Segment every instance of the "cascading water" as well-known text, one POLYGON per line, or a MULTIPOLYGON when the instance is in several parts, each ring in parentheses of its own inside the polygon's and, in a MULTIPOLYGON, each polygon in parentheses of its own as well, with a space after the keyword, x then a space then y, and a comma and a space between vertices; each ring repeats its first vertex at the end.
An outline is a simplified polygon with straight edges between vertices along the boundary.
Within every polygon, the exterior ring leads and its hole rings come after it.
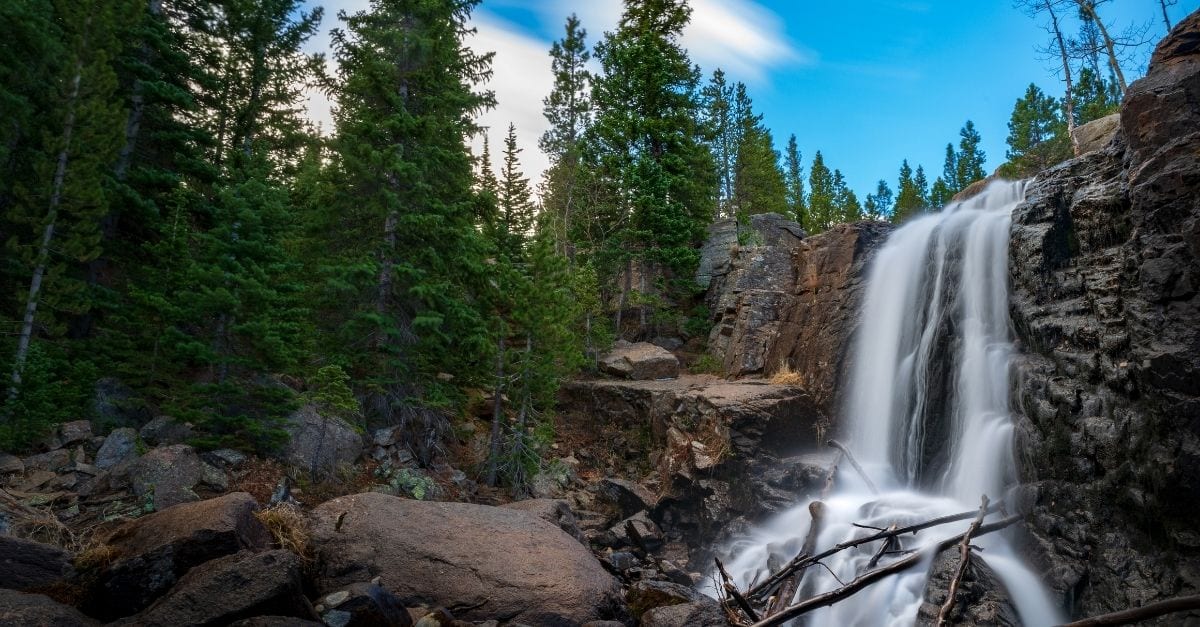
MULTIPOLYGON (((1007 277, 1009 233, 1012 209, 1023 199, 1025 183, 997 181, 976 197, 906 224, 892 235, 872 263, 856 342, 845 419, 849 448, 881 490, 877 496, 856 476, 840 467, 835 492, 824 500, 826 507, 816 544, 820 550, 866 534, 855 523, 878 527, 901 526, 978 508, 982 494, 996 502, 1014 479, 1008 385, 1010 353, 1007 277)), ((881 581, 838 604, 806 614, 809 625, 912 625, 921 606, 929 563, 881 581)), ((805 502, 732 544, 727 568, 743 591, 767 575, 768 566, 784 564, 798 553, 812 519, 805 502)), ((998 533, 973 541, 985 550, 978 553, 1004 583, 1024 624, 1034 626, 1057 624, 1060 618, 1036 576, 1025 568, 998 533)), ((867 570, 876 545, 839 552, 820 567, 808 568, 798 597, 833 590, 867 570)), ((918 549, 966 530, 969 520, 904 537, 903 549, 918 549)))

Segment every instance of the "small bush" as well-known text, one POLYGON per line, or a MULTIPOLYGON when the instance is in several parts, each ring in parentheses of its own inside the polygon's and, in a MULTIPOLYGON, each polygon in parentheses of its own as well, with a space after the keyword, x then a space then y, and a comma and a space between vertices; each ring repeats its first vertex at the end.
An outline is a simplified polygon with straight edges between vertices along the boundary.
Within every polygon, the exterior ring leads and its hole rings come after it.
POLYGON ((689 371, 693 374, 707 374, 721 376, 725 373, 722 362, 715 356, 710 353, 704 353, 694 360, 689 367, 689 371))
POLYGON ((786 361, 782 361, 777 369, 769 378, 769 382, 775 385, 798 386, 803 385, 804 381, 801 375, 793 370, 791 366, 786 361))

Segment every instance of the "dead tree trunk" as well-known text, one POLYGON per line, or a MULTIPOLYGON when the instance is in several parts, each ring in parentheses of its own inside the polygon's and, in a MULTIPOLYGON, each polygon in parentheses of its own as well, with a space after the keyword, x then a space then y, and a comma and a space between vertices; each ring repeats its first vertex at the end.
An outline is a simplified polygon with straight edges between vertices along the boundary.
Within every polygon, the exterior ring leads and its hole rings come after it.
POLYGON ((1200 610, 1200 595, 1192 595, 1153 603, 1140 607, 1097 616, 1066 624, 1059 627, 1094 627, 1124 625, 1136 623, 1169 614, 1187 611, 1200 610))
POLYGON ((1079 7, 1085 13, 1094 21, 1100 33, 1104 43, 1109 60, 1110 66, 1113 71, 1114 75, 1117 78, 1122 98, 1127 90, 1127 84, 1119 63, 1115 50, 1115 42, 1109 34, 1105 25, 1099 17, 1095 8, 1095 4, 1094 0, 1076 0, 1079 7))
POLYGON ((863 480, 873 495, 878 495, 879 491, 875 485, 858 462, 852 455, 846 447, 836 440, 829 440, 828 445, 840 451, 844 457, 851 465, 863 480))
POLYGON ((1066 116, 1069 136, 1074 156, 1080 156, 1080 147, 1075 132, 1075 122, 1073 85, 1071 68, 1066 45, 1057 16, 1050 0, 1043 0, 1046 9, 1051 19, 1051 23, 1061 60, 1066 84, 1066 91, 1064 97, 1064 104, 1066 108, 1066 116))
POLYGON ((496 486, 498 479, 498 471, 501 448, 501 442, 503 414, 504 370, 505 342, 503 325, 498 334, 493 409, 489 448, 489 458, 486 482, 489 486, 496 486))
POLYGON ((1168 14, 1167 8, 1168 4, 1167 4, 1166 0, 1160 0, 1159 4, 1161 9, 1164 22, 1168 33, 1171 31, 1172 27, 1168 14))

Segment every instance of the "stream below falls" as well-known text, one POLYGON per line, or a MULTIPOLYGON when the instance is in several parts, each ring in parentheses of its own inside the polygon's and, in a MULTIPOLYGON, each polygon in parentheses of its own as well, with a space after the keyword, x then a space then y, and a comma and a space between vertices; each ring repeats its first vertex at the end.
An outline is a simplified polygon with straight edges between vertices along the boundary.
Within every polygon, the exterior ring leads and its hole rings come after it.
MULTIPOLYGON (((873 533, 854 524, 884 528, 923 522, 940 516, 978 509, 984 494, 996 503, 1016 480, 1012 448, 1012 425, 1009 409, 1009 366, 1012 349, 1008 310, 1008 246, 1012 209, 1024 199, 1025 182, 995 181, 981 195, 911 221, 893 233, 872 262, 851 364, 851 374, 841 427, 843 440, 880 492, 875 495, 846 462, 839 465, 834 490, 824 499, 825 511, 815 546, 818 551, 873 533)), ((790 624, 824 626, 913 625, 922 603, 932 552, 918 567, 884 579, 831 606, 812 611, 790 624)), ((726 567, 740 590, 745 590, 799 553, 812 521, 806 501, 737 539, 726 550, 726 567)), ((1035 627, 1060 623, 1062 618, 1037 576, 1017 558, 1002 532, 977 538, 973 559, 983 559, 1003 582, 1023 624, 1035 627)), ((879 541, 841 552, 808 569, 793 601, 836 589, 866 571, 879 541)), ((902 537, 902 550, 920 549, 968 530, 970 519, 902 537)), ((878 565, 885 566, 898 556, 885 556, 878 565)))

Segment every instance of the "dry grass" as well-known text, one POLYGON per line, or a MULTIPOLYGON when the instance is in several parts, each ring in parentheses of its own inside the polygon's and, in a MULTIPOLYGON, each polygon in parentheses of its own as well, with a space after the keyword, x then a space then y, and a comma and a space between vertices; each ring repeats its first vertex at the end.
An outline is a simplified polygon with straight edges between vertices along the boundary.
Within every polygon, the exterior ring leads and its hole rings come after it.
POLYGON ((770 377, 769 382, 774 385, 797 386, 803 385, 804 381, 801 375, 793 370, 790 364, 785 361, 781 361, 778 367, 770 377))
POLYGON ((59 520, 49 509, 44 510, 36 510, 35 514, 22 517, 13 522, 11 531, 12 535, 57 547, 73 554, 82 550, 87 544, 86 534, 77 533, 59 520))
POLYGON ((290 551, 300 556, 302 560, 308 561, 311 557, 310 534, 307 521, 303 515, 297 508, 285 504, 282 504, 258 511, 255 515, 269 530, 279 548, 290 551))
POLYGON ((120 556, 118 550, 110 544, 99 542, 91 542, 74 557, 74 564, 76 569, 82 572, 97 572, 106 568, 120 556))

